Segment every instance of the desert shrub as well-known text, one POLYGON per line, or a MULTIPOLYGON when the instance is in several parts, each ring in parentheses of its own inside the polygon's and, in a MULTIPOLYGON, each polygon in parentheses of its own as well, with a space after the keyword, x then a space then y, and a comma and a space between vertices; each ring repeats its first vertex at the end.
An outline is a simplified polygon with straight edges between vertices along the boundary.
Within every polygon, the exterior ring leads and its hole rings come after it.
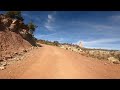
POLYGON ((120 53, 118 56, 118 60, 120 61, 120 53))
POLYGON ((17 19, 23 21, 24 20, 21 14, 21 11, 8 11, 8 13, 7 11, 5 15, 11 18, 17 19))
POLYGON ((57 45, 58 47, 59 43, 58 41, 54 41, 53 43, 56 47, 57 45))
POLYGON ((35 25, 32 21, 28 24, 29 32, 30 34, 34 34, 32 33, 36 31, 34 30, 39 26, 35 25))

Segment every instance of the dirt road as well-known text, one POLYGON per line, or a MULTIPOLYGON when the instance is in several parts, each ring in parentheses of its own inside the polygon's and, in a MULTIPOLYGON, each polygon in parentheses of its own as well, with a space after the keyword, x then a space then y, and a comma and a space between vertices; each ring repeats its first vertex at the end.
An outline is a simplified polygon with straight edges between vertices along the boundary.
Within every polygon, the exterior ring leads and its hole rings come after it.
POLYGON ((0 78, 13 78, 24 79, 102 79, 107 79, 111 78, 113 79, 120 78, 120 64, 114 64, 104 61, 96 60, 92 58, 83 56, 75 52, 70 51, 62 49, 58 47, 45 45, 41 45, 44 46, 37 49, 31 51, 27 57, 26 55, 26 59, 18 62, 11 65, 8 65, 6 69, 0 71, 0 78))

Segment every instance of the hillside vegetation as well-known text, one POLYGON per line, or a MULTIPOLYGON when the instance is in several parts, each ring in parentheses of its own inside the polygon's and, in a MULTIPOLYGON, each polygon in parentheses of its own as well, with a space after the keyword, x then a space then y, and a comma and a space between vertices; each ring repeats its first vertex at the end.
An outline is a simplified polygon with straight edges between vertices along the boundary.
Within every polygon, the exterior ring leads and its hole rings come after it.
POLYGON ((91 57, 96 58, 100 60, 108 60, 112 62, 117 64, 120 63, 120 51, 118 50, 114 50, 100 49, 94 49, 86 48, 82 48, 77 45, 74 45, 70 44, 72 45, 68 44, 61 44, 60 47, 65 49, 68 50, 77 52, 82 55, 89 57, 91 57))

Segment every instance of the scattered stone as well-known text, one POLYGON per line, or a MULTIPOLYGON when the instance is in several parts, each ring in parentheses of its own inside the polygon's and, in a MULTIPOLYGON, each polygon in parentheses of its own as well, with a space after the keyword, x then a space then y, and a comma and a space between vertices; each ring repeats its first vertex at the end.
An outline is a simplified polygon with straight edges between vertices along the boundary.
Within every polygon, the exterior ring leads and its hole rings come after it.
POLYGON ((17 25, 15 24, 11 24, 9 28, 11 31, 15 31, 17 29, 17 25))
POLYGON ((7 62, 0 62, 0 63, 2 66, 6 66, 7 64, 7 62))
POLYGON ((0 62, 4 61, 2 60, 4 59, 0 58, 0 62))
POLYGON ((24 58, 25 57, 21 57, 20 60, 23 60, 24 58))
POLYGON ((10 73, 11 73, 11 71, 7 72, 10 73))
POLYGON ((12 58, 12 56, 10 55, 6 55, 5 58, 5 60, 12 58))
POLYGON ((6 68, 4 66, 0 66, 0 70, 4 70, 6 68))
POLYGON ((120 64, 120 61, 115 61, 112 63, 116 64, 120 64))
POLYGON ((30 48, 33 49, 33 47, 30 48))
POLYGON ((13 59, 17 61, 21 60, 19 57, 17 57, 15 58, 13 59))
POLYGON ((107 65, 107 63, 104 63, 104 65, 107 65))
POLYGON ((23 52, 27 52, 27 50, 23 50, 23 52))
POLYGON ((23 54, 23 52, 18 53, 19 56, 22 56, 23 54))
POLYGON ((108 60, 112 62, 118 62, 119 60, 113 57, 109 57, 108 60))
POLYGON ((13 53, 17 55, 18 55, 18 52, 13 53))
POLYGON ((5 59, 6 61, 6 57, 2 57, 3 62, 5 59))

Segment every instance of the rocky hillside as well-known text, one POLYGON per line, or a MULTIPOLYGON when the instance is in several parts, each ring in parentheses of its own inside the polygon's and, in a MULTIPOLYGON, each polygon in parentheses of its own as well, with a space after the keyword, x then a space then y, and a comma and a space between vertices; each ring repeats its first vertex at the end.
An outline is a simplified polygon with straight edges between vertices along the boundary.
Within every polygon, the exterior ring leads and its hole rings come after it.
POLYGON ((2 59, 6 60, 7 58, 11 58, 14 54, 15 53, 23 51, 26 49, 30 48, 32 46, 36 46, 36 43, 32 35, 30 34, 28 26, 23 23, 23 21, 16 19, 14 19, 2 14, 0 14, 0 60, 4 60, 2 59))
POLYGON ((107 60, 116 64, 119 64, 120 62, 120 51, 115 50, 111 50, 97 49, 82 48, 79 46, 75 45, 71 45, 65 44, 67 45, 63 44, 65 45, 60 45, 60 47, 67 50, 74 51, 82 55, 89 57, 96 58, 100 60, 107 60))

